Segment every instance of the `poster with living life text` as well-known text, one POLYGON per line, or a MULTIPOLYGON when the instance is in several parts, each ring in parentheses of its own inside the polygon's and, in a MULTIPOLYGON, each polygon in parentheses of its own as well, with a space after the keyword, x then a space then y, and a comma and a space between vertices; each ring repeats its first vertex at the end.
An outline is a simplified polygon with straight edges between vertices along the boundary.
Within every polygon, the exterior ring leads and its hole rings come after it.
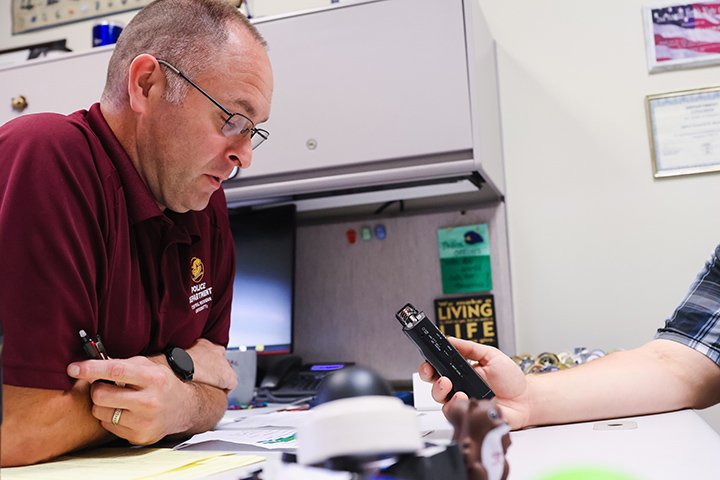
POLYGON ((482 344, 499 347, 498 341, 494 299, 493 294, 476 294, 476 295, 452 298, 441 298, 434 301, 435 314, 438 327, 444 335, 473 341, 482 344))

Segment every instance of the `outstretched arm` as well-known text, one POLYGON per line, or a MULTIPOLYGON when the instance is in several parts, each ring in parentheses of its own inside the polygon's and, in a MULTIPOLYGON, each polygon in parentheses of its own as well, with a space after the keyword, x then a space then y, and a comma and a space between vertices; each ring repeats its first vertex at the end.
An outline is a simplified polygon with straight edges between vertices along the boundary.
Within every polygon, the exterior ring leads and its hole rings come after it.
MULTIPOLYGON (((449 339, 464 357, 478 361, 477 370, 496 393, 497 401, 510 425, 516 429, 534 425, 555 424, 660 412, 688 408, 703 408, 720 402, 720 367, 700 353, 679 343, 667 340, 654 340, 639 348, 615 353, 581 366, 558 372, 525 376, 512 360, 497 349, 458 339, 449 339)), ((427 381, 434 381, 432 393, 436 401, 443 402, 453 387, 448 378, 439 378, 430 365, 424 362, 420 369, 421 376, 427 381)), ((456 397, 465 397, 461 392, 456 397)))
POLYGON ((658 339, 632 350, 616 352, 578 367, 551 374, 537 375, 528 378, 529 418, 528 425, 553 424, 672 411, 687 408, 704 408, 720 402, 720 367, 705 356, 693 349, 674 341, 658 339))

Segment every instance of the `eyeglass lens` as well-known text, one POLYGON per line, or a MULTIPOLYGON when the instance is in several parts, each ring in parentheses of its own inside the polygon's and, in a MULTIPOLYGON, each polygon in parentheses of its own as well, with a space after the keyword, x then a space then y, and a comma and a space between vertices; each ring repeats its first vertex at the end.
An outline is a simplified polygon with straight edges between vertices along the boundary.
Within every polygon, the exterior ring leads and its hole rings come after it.
POLYGON ((254 128, 250 120, 239 114, 233 114, 226 122, 222 129, 223 134, 228 137, 248 134, 248 130, 250 130, 251 142, 252 149, 256 148, 268 138, 269 134, 268 132, 262 129, 258 129, 254 128))

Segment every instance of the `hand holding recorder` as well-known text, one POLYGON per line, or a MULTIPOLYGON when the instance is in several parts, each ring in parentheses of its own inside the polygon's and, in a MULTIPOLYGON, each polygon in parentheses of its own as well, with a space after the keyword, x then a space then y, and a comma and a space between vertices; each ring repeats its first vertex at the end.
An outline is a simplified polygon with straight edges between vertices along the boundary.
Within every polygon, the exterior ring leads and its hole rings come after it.
MULTIPOLYGON (((482 378, 484 384, 494 393, 496 402, 500 406, 504 418, 513 429, 521 428, 527 424, 529 416, 529 407, 526 377, 518 367, 513 360, 496 348, 452 337, 446 337, 449 343, 463 359, 475 361, 474 371, 482 378)), ((456 388, 451 379, 446 376, 441 376, 436 369, 427 361, 422 363, 418 370, 422 380, 433 383, 432 395, 435 400, 444 404, 443 410, 447 417, 449 403, 455 399, 467 399, 468 395, 464 393, 462 388, 456 388)))

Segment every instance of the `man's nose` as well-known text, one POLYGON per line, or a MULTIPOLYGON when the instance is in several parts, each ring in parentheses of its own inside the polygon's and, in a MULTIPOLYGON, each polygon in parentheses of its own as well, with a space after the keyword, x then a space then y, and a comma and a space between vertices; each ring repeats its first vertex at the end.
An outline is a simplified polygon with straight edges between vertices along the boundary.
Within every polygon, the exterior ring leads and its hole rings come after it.
POLYGON ((233 139, 226 155, 233 164, 233 165, 243 169, 247 168, 251 165, 252 157, 252 148, 249 136, 245 136, 243 135, 233 139))

